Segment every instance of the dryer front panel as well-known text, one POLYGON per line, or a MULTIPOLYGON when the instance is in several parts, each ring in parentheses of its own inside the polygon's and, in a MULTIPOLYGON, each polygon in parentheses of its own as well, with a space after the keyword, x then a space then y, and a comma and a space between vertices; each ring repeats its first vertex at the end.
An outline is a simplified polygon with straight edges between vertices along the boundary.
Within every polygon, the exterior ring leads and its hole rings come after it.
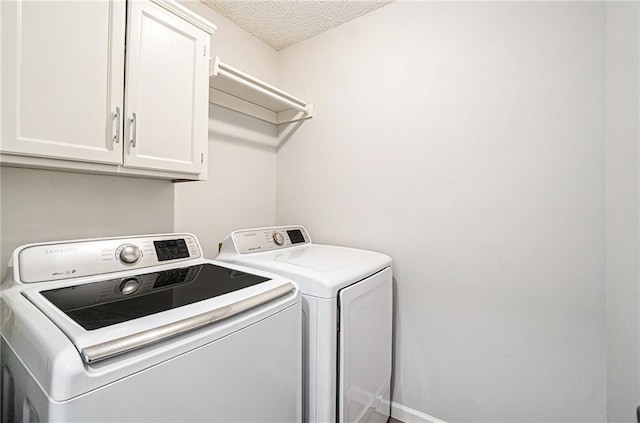
POLYGON ((339 373, 338 378, 338 422, 386 422, 390 413, 390 395, 392 336, 392 268, 387 268, 366 279, 341 290, 339 294, 339 312, 340 318, 338 340, 339 373))

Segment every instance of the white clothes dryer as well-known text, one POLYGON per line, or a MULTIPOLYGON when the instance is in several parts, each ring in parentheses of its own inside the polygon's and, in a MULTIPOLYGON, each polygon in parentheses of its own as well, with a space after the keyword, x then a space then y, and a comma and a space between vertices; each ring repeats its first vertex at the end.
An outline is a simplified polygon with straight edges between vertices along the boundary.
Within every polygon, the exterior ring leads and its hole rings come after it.
POLYGON ((304 354, 303 359, 303 416, 307 422, 386 422, 390 413, 390 391, 392 351, 392 259, 384 254, 352 248, 313 244, 305 228, 301 226, 284 226, 235 231, 226 237, 217 260, 237 264, 278 274, 297 283, 302 293, 304 354))

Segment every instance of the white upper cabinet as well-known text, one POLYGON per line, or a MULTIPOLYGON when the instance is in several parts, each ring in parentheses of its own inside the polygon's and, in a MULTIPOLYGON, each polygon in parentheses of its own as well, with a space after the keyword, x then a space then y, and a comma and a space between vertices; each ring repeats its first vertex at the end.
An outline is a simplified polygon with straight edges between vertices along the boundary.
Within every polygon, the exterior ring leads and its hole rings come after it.
POLYGON ((40 1, 11 0, 0 1, 2 30, 2 119, 0 155, 1 164, 179 179, 206 179, 208 123, 209 42, 215 26, 170 0, 154 0, 40 1))
POLYGON ((122 112, 123 99, 125 15, 125 5, 121 2, 73 2, 9 1, 2 3, 2 129, 1 148, 3 152, 54 158, 62 158, 83 161, 117 164, 121 162, 121 148, 113 143, 117 126, 116 111, 122 112))
POLYGON ((126 98, 126 141, 124 161, 125 166, 152 169, 160 168, 177 172, 200 173, 206 160, 208 117, 209 46, 209 33, 171 14, 157 5, 149 2, 134 1, 129 3, 129 17, 127 39, 128 50, 126 79, 127 83, 126 98))

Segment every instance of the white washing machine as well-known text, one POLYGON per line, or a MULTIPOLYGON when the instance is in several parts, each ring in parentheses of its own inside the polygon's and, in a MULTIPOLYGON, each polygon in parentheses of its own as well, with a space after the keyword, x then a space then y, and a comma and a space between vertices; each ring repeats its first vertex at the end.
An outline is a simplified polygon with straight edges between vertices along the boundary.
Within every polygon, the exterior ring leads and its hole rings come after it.
POLYGON ((1 394, 0 420, 4 423, 29 422, 296 422, 302 419, 302 339, 300 294, 295 284, 285 278, 262 271, 204 259, 197 239, 189 234, 160 235, 94 239, 27 245, 16 249, 0 296, 1 340, 0 378, 1 394))
POLYGON ((386 422, 390 413, 390 389, 392 356, 392 261, 388 256, 374 252, 342 247, 313 244, 305 228, 301 226, 287 226, 236 231, 225 237, 218 260, 276 273, 294 281, 299 285, 303 298, 304 366, 303 414, 307 422, 386 422))

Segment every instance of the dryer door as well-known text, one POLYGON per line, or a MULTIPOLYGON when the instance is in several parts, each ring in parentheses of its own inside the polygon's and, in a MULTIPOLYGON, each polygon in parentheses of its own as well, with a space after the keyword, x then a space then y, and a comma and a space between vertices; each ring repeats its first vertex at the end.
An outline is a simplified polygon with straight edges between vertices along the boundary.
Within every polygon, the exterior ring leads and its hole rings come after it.
POLYGON ((392 268, 387 268, 364 280, 342 289, 339 294, 339 314, 340 318, 338 339, 339 343, 338 363, 338 422, 386 422, 390 413, 390 393, 392 338, 392 268))

